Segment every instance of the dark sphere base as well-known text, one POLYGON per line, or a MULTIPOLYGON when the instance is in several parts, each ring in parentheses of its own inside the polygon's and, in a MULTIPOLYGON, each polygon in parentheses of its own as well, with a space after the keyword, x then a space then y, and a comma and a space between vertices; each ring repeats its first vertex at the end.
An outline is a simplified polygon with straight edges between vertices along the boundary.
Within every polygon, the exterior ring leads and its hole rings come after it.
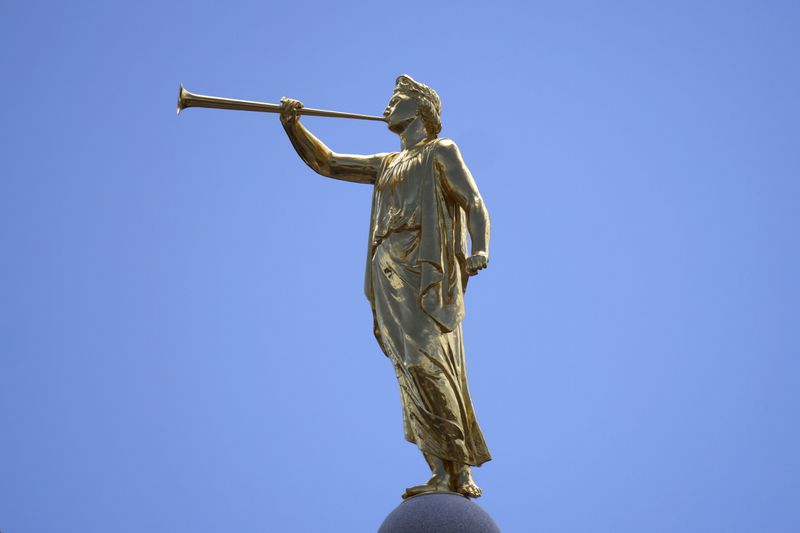
POLYGON ((479 506, 474 502, 465 497, 455 493, 429 493, 412 497, 404 501, 387 516, 377 533, 499 533, 499 529, 490 516, 479 506))

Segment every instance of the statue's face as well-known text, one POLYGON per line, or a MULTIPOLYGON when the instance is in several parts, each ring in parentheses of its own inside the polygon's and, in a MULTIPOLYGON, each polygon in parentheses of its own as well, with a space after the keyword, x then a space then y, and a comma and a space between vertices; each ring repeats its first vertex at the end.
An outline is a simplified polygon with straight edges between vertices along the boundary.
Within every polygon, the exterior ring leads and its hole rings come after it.
POLYGON ((383 113, 387 121, 388 127, 391 131, 399 134, 403 132, 414 119, 418 116, 419 112, 418 105, 415 99, 401 93, 394 93, 383 113))

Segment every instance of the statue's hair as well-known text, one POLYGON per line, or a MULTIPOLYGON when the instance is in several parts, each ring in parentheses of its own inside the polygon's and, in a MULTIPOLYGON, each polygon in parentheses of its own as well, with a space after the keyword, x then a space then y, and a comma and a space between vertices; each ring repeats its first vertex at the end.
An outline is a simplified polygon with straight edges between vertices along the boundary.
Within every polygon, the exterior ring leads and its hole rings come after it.
POLYGON ((418 105, 420 114, 427 130, 430 135, 436 135, 442 130, 441 119, 441 102, 439 97, 435 90, 423 84, 416 81, 408 75, 402 74, 396 80, 395 93, 403 94, 415 99, 418 105))

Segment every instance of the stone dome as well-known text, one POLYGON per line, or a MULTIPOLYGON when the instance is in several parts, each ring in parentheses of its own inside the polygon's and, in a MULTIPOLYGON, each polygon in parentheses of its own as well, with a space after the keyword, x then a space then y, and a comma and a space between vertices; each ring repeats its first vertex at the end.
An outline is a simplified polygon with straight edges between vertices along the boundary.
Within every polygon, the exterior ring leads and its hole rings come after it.
POLYGON ((459 494, 453 493, 428 493, 412 497, 404 501, 388 515, 379 529, 377 533, 499 533, 499 529, 490 516, 479 506, 471 500, 459 494))

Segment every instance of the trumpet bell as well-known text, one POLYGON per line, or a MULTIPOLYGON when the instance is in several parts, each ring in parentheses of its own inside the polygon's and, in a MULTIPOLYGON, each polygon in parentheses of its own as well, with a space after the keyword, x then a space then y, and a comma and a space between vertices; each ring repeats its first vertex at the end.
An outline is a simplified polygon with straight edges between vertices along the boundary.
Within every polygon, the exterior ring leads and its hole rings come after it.
POLYGON ((186 91, 182 84, 180 84, 178 95, 177 106, 177 110, 176 115, 179 115, 181 111, 185 108, 190 106, 187 97, 192 94, 186 91))

